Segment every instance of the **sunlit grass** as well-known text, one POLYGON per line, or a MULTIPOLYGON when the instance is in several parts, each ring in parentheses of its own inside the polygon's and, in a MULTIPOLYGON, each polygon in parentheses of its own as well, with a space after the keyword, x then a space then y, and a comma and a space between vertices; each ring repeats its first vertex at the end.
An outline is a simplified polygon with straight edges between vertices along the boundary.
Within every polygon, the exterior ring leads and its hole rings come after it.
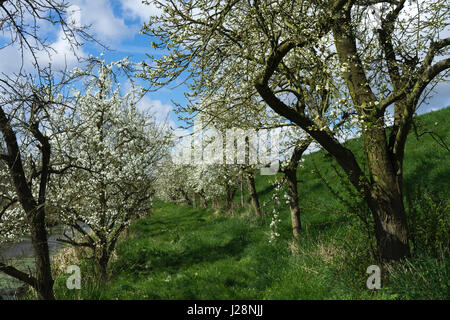
MULTIPOLYGON (((280 239, 269 244, 269 222, 273 205, 270 200, 272 190, 270 182, 274 177, 257 177, 256 184, 265 216, 260 222, 249 216, 245 209, 235 209, 233 213, 225 213, 215 209, 208 210, 157 202, 152 216, 137 221, 130 230, 129 237, 119 243, 117 249, 118 259, 111 264, 111 279, 106 283, 100 284, 91 276, 89 260, 82 266, 83 274, 82 290, 70 293, 64 286, 67 275, 60 275, 56 282, 57 298, 80 299, 449 299, 449 254, 447 249, 433 250, 424 248, 415 250, 407 262, 382 267, 382 290, 373 291, 366 288, 367 266, 378 263, 369 250, 374 241, 367 234, 355 214, 330 192, 316 172, 319 170, 331 188, 346 196, 337 172, 332 168, 333 160, 321 151, 307 156, 303 167, 298 170, 300 201, 304 230, 297 242, 291 239, 289 211, 285 203, 281 209, 280 239)), ((412 133, 408 139, 404 170, 405 194, 411 196, 426 192, 440 194, 442 201, 448 201, 445 195, 449 194, 449 152, 428 133, 418 138, 412 133)), ((419 133, 433 130, 448 145, 450 130, 444 119, 450 119, 450 107, 418 118, 419 133)), ((356 150, 361 141, 355 140, 346 143, 349 148, 356 150)), ((240 196, 237 192, 234 202, 239 203, 240 196)), ((359 161, 363 160, 363 154, 358 152, 359 161)), ((409 213, 408 201, 405 196, 405 202, 409 213)), ((422 206, 424 211, 432 207, 422 206)))

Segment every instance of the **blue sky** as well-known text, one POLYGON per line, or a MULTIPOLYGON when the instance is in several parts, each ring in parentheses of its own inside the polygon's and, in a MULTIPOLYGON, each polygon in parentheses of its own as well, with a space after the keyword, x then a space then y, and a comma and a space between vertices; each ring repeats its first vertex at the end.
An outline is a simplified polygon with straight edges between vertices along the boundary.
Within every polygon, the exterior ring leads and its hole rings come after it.
MULTIPOLYGON (((90 33, 114 51, 106 51, 104 56, 107 61, 121 59, 129 56, 131 61, 138 62, 148 59, 146 53, 156 56, 164 54, 154 50, 150 44, 153 39, 140 33, 141 27, 147 21, 149 16, 159 13, 158 9, 151 5, 142 4, 142 0, 67 0, 72 5, 71 10, 73 19, 84 25, 91 25, 90 33)), ((174 88, 164 88, 156 92, 149 93, 140 103, 141 108, 150 109, 161 120, 166 119, 168 113, 170 124, 175 127, 178 123, 176 116, 172 111, 172 100, 182 104, 186 102, 183 93, 186 89, 185 85, 174 88)), ((58 53, 49 58, 44 52, 40 58, 45 61, 50 59, 54 67, 61 68, 67 63, 69 67, 75 67, 77 62, 61 35, 60 31, 56 28, 48 28, 49 40, 58 53)), ((450 105, 450 86, 446 83, 437 86, 435 96, 428 105, 423 105, 419 110, 419 114, 450 105)), ((17 48, 9 47, 0 51, 0 72, 11 73, 20 63, 17 48)), ((78 55, 85 56, 90 54, 97 56, 104 50, 100 47, 92 44, 87 44, 78 50, 78 55)))
MULTIPOLYGON (((90 34, 112 50, 106 51, 101 46, 91 43, 87 43, 77 50, 77 56, 86 57, 90 55, 98 56, 103 52, 106 61, 118 60, 128 57, 134 62, 138 62, 149 59, 146 54, 157 56, 162 55, 162 51, 156 52, 151 46, 151 38, 140 33, 142 25, 147 22, 148 17, 158 12, 158 9, 150 5, 144 5, 141 0, 67 0, 71 5, 68 11, 72 20, 83 25, 90 25, 90 34)), ((164 120, 169 112, 169 123, 176 128, 178 121, 172 110, 172 100, 181 103, 185 103, 184 94, 186 87, 180 86, 174 89, 164 88, 155 92, 148 93, 140 102, 140 107, 144 109, 150 109, 159 120, 164 120)), ((76 67, 78 62, 59 29, 42 23, 41 30, 46 36, 56 52, 50 56, 44 52, 39 52, 38 60, 45 65, 50 61, 54 69, 63 69, 66 65, 70 68, 76 67)), ((0 72, 10 74, 18 70, 21 63, 18 47, 10 46, 0 50, 0 72)), ((30 55, 25 55, 24 67, 31 69, 32 60, 30 55)), ((0 44, 7 39, 0 34, 0 44)))
MULTIPOLYGON (((92 30, 98 39, 102 40, 112 51, 105 51, 105 58, 107 61, 121 59, 128 56, 132 61, 137 62, 148 60, 147 53, 156 57, 163 55, 163 51, 155 51, 151 46, 152 39, 149 36, 140 34, 141 26, 147 21, 149 16, 158 13, 158 9, 151 5, 143 4, 141 0, 72 0, 71 2, 80 7, 81 17, 81 22, 91 24, 92 30), (91 20, 89 14, 83 14, 84 11, 90 11, 95 12, 94 19, 91 20), (87 20, 83 22, 83 17, 87 20)), ((187 87, 181 86, 175 88, 174 85, 161 89, 156 92, 149 92, 140 104, 142 108, 150 108, 158 119, 163 120, 167 117, 172 126, 176 127, 178 123, 176 116, 172 111, 172 101, 179 103, 186 102, 184 95, 187 87)), ((101 52, 101 48, 92 46, 86 49, 89 54, 97 55, 101 52)))

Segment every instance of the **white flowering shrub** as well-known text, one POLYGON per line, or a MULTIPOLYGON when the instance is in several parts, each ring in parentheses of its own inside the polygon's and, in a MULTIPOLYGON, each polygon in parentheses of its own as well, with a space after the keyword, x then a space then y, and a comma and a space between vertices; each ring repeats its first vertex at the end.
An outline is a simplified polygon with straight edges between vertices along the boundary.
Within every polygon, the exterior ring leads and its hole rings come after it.
POLYGON ((211 201, 216 200, 224 196, 227 192, 227 188, 231 188, 237 186, 237 175, 238 171, 236 166, 219 164, 214 165, 208 164, 175 164, 171 161, 167 161, 159 172, 156 184, 157 184, 156 193, 158 198, 162 200, 174 202, 186 202, 192 205, 193 198, 197 195, 206 201, 211 201))
POLYGON ((108 64, 99 60, 87 78, 87 86, 84 93, 76 91, 77 104, 70 123, 66 122, 66 130, 52 141, 55 152, 54 170, 65 173, 56 177, 50 187, 50 205, 57 211, 60 221, 71 229, 62 240, 73 245, 89 247, 93 249, 96 266, 101 275, 105 275, 108 262, 120 233, 127 227, 134 218, 150 213, 158 163, 167 149, 168 138, 157 124, 147 115, 136 109, 136 102, 139 97, 134 90, 122 95, 119 86, 114 80, 114 73, 120 71, 128 62, 124 61, 108 64))
MULTIPOLYGON (((285 192, 282 179, 276 179, 273 183, 274 188, 274 192, 272 195, 271 200, 273 203, 272 217, 270 225, 270 236, 269 243, 273 242, 280 237, 279 228, 279 224, 282 221, 280 217, 281 201, 282 199, 286 199, 287 196, 285 192)), ((285 202, 288 203, 288 201, 285 202)))
POLYGON ((192 195, 190 192, 190 182, 189 173, 193 168, 189 165, 178 165, 173 163, 168 159, 163 165, 157 177, 156 184, 156 197, 161 200, 172 202, 178 202, 182 201, 190 203, 191 201, 192 195))
POLYGON ((26 222, 26 214, 16 200, 16 193, 11 183, 8 171, 8 169, 2 164, 0 172, 0 192, 2 203, 2 211, 0 214, 0 245, 4 243, 11 242, 17 239, 26 232, 28 231, 28 225, 26 222))

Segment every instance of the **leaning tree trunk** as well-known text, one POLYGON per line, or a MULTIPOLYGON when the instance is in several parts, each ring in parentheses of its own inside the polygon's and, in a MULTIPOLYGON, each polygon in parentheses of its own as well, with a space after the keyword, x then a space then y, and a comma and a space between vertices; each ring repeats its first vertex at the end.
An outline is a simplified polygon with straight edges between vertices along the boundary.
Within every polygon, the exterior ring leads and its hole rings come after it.
POLYGON ((251 203, 258 217, 262 217, 262 213, 261 208, 260 206, 257 191, 256 193, 255 181, 253 173, 247 173, 247 180, 248 188, 251 199, 251 203))
POLYGON ((402 190, 401 179, 398 179, 397 171, 402 168, 397 169, 390 155, 386 141, 384 129, 380 128, 372 128, 365 137, 365 144, 367 149, 368 161, 372 183, 370 190, 369 198, 367 202, 372 213, 375 225, 375 234, 377 242, 378 251, 383 261, 397 260, 409 255, 408 231, 406 215, 402 197, 402 190))
POLYGON ((31 237, 35 256, 36 266, 36 290, 39 299, 50 300, 55 300, 53 288, 54 282, 52 276, 46 224, 46 208, 45 204, 46 198, 46 189, 48 180, 51 149, 47 138, 37 131, 37 128, 33 127, 34 133, 42 144, 42 168, 41 177, 39 185, 39 192, 37 204, 34 209, 29 214, 31 237))

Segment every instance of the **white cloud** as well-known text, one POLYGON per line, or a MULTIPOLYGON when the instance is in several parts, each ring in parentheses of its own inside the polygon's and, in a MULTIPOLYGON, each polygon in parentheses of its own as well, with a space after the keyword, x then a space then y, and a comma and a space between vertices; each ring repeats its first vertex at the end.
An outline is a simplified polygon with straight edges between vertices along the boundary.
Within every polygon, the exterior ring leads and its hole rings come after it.
POLYGON ((134 19, 138 19, 143 22, 148 21, 149 17, 157 15, 161 13, 161 10, 152 3, 148 4, 143 4, 141 0, 120 0, 121 4, 124 14, 128 17, 134 19))
MULTIPOLYGON (((136 105, 137 109, 142 112, 151 114, 156 121, 162 123, 166 123, 174 129, 176 128, 175 122, 173 120, 171 116, 171 111, 173 111, 173 105, 163 103, 161 100, 155 100, 150 98, 149 95, 144 95, 139 100, 136 105)), ((121 84, 121 92, 124 94, 139 88, 139 86, 133 86, 129 79, 121 84)))
POLYGON ((151 114, 157 122, 166 123, 174 129, 176 128, 175 122, 173 120, 170 113, 173 109, 172 105, 166 104, 159 100, 153 100, 146 96, 144 96, 137 104, 137 108, 141 111, 147 112, 151 114))
MULTIPOLYGON (((174 135, 175 139, 190 136, 192 133, 192 129, 190 130, 178 127, 172 117, 173 106, 166 104, 159 100, 154 100, 148 97, 149 96, 145 96, 137 103, 137 107, 139 111, 147 112, 152 115, 156 122, 160 124, 168 129, 171 129, 172 134, 174 135)), ((124 87, 129 89, 129 83, 126 83, 124 87)))
POLYGON ((115 42, 119 42, 130 35, 130 32, 134 34, 136 30, 132 31, 130 27, 126 25, 124 19, 115 15, 110 0, 97 0, 93 1, 85 0, 73 0, 72 3, 80 8, 80 15, 82 24, 91 26, 91 30, 100 41, 115 42))
POLYGON ((61 70, 66 67, 69 69, 73 68, 78 62, 80 58, 86 57, 86 53, 80 48, 72 48, 69 42, 65 38, 62 32, 59 35, 58 40, 50 46, 55 50, 47 52, 41 51, 37 57, 37 58, 40 63, 40 65, 44 66, 51 62, 52 67, 57 70, 61 70))
MULTIPOLYGON (((73 46, 61 28, 57 33, 57 37, 56 41, 50 44, 51 49, 47 51, 39 51, 36 56, 37 59, 40 65, 45 66, 51 63, 52 67, 57 70, 68 68, 73 68, 78 63, 79 59, 88 56, 81 47, 73 46)), ((80 27, 81 23, 81 11, 79 7, 74 4, 67 9, 68 15, 67 22, 69 26, 80 27)), ((31 55, 28 59, 32 59, 31 55)))
MULTIPOLYGON (((13 73, 18 71, 20 67, 22 62, 21 61, 20 50, 16 47, 10 46, 0 50, 0 72, 5 74, 10 75, 13 73)), ((31 65, 32 64, 26 63, 26 62, 30 59, 28 57, 24 57, 24 64, 31 65)))
MULTIPOLYGON (((39 52, 37 58, 41 65, 45 65, 51 63, 55 69, 72 68, 77 64, 79 59, 87 56, 83 49, 79 47, 72 46, 63 31, 60 28, 56 41, 50 45, 53 50, 47 52, 43 51, 39 52)), ((81 12, 79 6, 73 5, 67 9, 69 16, 67 20, 68 24, 78 28, 81 24, 81 12)))
POLYGON ((7 47, 0 50, 0 72, 11 75, 13 73, 18 72, 21 67, 28 72, 33 72, 35 59, 36 59, 41 67, 45 67, 51 64, 54 70, 60 70, 66 68, 73 68, 78 62, 78 58, 86 57, 86 54, 81 47, 73 47, 67 39, 63 31, 61 30, 56 33, 56 39, 53 43, 49 43, 50 48, 46 50, 34 51, 35 56, 24 46, 23 56, 22 58, 21 49, 16 45, 7 47))

